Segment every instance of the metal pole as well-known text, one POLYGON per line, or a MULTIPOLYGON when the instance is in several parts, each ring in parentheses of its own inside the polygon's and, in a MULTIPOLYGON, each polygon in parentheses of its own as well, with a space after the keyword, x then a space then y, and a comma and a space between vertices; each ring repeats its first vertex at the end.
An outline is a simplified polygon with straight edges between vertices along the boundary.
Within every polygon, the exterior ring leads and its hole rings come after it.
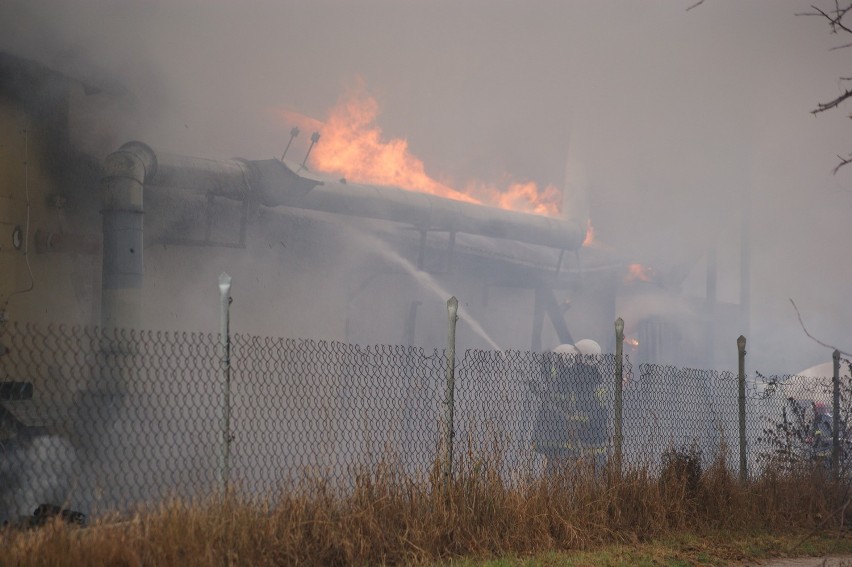
POLYGON ((839 350, 834 350, 833 355, 832 404, 832 473, 835 480, 839 479, 840 465, 840 439, 839 435, 840 423, 840 354, 839 350))
POLYGON ((623 354, 624 332, 624 320, 620 317, 615 321, 616 343, 616 358, 615 362, 616 366, 614 390, 615 395, 614 404, 614 445, 615 469, 618 476, 621 474, 623 434, 622 427, 623 389, 623 354))
POLYGON ((223 272, 219 277, 220 303, 220 375, 221 397, 221 419, 220 423, 221 439, 220 457, 218 478, 223 494, 227 493, 229 481, 229 451, 231 439, 230 430, 230 347, 229 324, 229 307, 232 300, 230 296, 231 278, 227 273, 223 272))
POLYGON ((455 339, 456 325, 458 318, 458 299, 453 296, 447 302, 449 321, 445 402, 444 439, 444 474, 447 481, 452 480, 453 442, 454 432, 453 428, 454 412, 454 381, 455 359, 455 339))
POLYGON ((283 162, 294 138, 298 136, 300 132, 298 127, 293 127, 290 132, 290 138, 284 150, 280 161, 283 162))
POLYGON ((306 162, 313 148, 320 138, 319 132, 314 132, 311 136, 311 143, 309 147, 301 165, 302 168, 306 168, 306 162))
POLYGON ((717 253, 715 245, 708 250, 706 273, 706 297, 705 306, 707 319, 707 323, 705 328, 706 336, 705 341, 706 345, 706 349, 705 353, 707 366, 712 369, 716 367, 715 354, 716 315, 717 297, 718 299, 717 289, 717 271, 717 253))
POLYGON ((738 356, 738 402, 739 424, 739 433, 740 481, 744 484, 748 477, 747 471, 746 448, 746 427, 745 404, 745 370, 746 340, 745 336, 741 335, 737 338, 738 356))

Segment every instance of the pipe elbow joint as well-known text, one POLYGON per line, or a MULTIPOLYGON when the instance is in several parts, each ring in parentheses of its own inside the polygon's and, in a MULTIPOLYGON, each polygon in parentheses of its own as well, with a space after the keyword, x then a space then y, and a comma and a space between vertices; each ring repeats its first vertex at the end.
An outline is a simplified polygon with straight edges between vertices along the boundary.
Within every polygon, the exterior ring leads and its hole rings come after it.
POLYGON ((157 156, 153 149, 145 143, 137 141, 131 141, 122 145, 116 153, 122 152, 131 154, 136 162, 136 167, 142 167, 141 177, 140 181, 143 183, 151 182, 157 174, 158 166, 158 161, 157 156))
POLYGON ((155 153, 150 147, 143 143, 134 141, 124 144, 116 151, 108 155, 104 160, 101 187, 101 197, 104 210, 127 209, 133 210, 142 208, 142 196, 144 184, 152 180, 156 174, 157 168, 157 158, 155 153))
POLYGON ((103 178, 128 178, 141 184, 151 181, 157 173, 157 157, 153 150, 144 143, 133 141, 124 144, 117 150, 106 157, 104 161, 104 167, 103 178))

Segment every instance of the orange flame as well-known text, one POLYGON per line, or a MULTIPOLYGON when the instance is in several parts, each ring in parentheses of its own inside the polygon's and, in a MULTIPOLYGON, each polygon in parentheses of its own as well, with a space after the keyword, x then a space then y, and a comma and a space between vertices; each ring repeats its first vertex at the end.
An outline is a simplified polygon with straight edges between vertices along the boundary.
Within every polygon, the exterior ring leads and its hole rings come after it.
POLYGON ((629 338, 624 340, 625 343, 632 346, 633 347, 638 347, 639 343, 638 339, 633 338, 629 338))
POLYGON ((653 276, 653 272, 652 268, 636 263, 628 265, 628 272, 624 279, 624 283, 630 283, 636 281, 650 282, 653 276))
MULTIPOLYGON (((505 189, 479 182, 470 182, 462 190, 438 181, 427 174, 423 161, 410 153, 407 140, 397 138, 384 140, 381 128, 376 124, 379 108, 377 101, 367 93, 362 81, 358 81, 356 85, 343 95, 335 107, 330 110, 328 118, 320 130, 321 138, 310 156, 311 167, 318 171, 343 177, 349 182, 393 186, 412 191, 417 191, 466 202, 490 205, 505 209, 545 215, 558 215, 561 203, 561 191, 550 184, 542 190, 533 182, 512 182, 505 189)), ((286 117, 294 114, 278 110, 279 115, 286 117)))
POLYGON ((595 242, 595 233, 594 228, 592 224, 591 219, 587 219, 587 228, 585 237, 582 246, 587 247, 592 246, 595 242))

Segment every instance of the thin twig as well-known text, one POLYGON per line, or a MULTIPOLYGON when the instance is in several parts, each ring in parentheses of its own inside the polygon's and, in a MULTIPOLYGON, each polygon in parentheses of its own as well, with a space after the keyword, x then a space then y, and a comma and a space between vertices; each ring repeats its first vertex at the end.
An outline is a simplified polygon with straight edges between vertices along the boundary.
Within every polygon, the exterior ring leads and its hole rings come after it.
POLYGON ((846 99, 852 97, 852 90, 847 90, 835 99, 826 103, 819 103, 816 109, 810 112, 813 114, 816 114, 836 107, 842 102, 846 99))
POLYGON ((805 334, 810 338, 822 346, 835 350, 847 356, 852 356, 852 354, 843 351, 834 346, 825 343, 816 338, 808 332, 806 328, 799 310, 792 298, 789 299, 794 308, 801 326, 805 334))
POLYGON ((686 11, 689 11, 703 4, 704 0, 698 0, 697 2, 687 8, 686 7, 686 11))
POLYGON ((841 20, 845 14, 849 11, 849 7, 842 9, 838 8, 834 11, 837 15, 833 18, 823 11, 815 6, 810 6, 829 21, 832 29, 832 33, 837 33, 837 27, 849 33, 852 33, 852 29, 849 28, 842 24, 841 20))
POLYGON ((787 550, 788 554, 795 550, 819 531, 823 528, 826 523, 840 512, 845 514, 845 510, 850 503, 850 498, 847 498, 843 504, 825 517, 816 527, 796 544, 787 550))
MULTIPOLYGON (((845 502, 841 511, 840 518, 840 529, 835 539, 835 545, 838 543, 844 526, 846 513, 845 514, 846 509, 850 502, 848 497, 845 502)), ((848 487, 847 490, 848 493, 848 487)))
MULTIPOLYGON (((844 166, 850 164, 848 163, 852 163, 852 156, 849 157, 851 158, 843 158, 841 155, 836 156, 840 159, 840 163, 833 169, 833 174, 837 174, 838 170, 844 166)), ((852 118, 852 116, 849 117, 852 118)))

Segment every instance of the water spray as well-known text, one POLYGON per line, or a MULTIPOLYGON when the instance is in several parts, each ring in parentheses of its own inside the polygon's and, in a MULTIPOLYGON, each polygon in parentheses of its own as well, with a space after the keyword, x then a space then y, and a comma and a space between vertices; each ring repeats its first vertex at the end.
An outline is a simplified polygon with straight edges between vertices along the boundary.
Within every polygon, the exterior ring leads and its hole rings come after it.
MULTIPOLYGON (((369 239, 375 250, 379 251, 384 258, 400 266, 420 284, 443 300, 451 295, 438 284, 432 276, 426 272, 418 269, 415 265, 400 254, 387 243, 372 234, 361 232, 362 236, 369 239)), ((457 314, 468 323, 474 332, 478 335, 497 351, 503 352, 499 345, 491 338, 478 321, 471 316, 460 304, 457 314)))

